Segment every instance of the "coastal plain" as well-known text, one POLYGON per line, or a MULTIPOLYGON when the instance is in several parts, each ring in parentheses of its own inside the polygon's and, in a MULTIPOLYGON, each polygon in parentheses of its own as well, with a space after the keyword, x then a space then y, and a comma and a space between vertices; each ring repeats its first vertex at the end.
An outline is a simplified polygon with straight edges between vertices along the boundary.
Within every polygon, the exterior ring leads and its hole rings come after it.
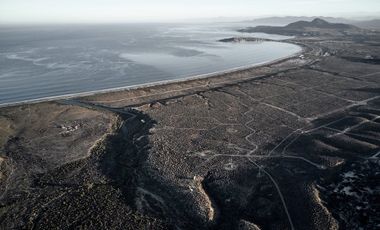
MULTIPOLYGON (((377 31, 351 35, 325 34, 295 37, 286 41, 303 47, 303 53, 270 64, 211 77, 76 98, 6 107, 0 110, 0 229, 70 229, 74 228, 93 229, 325 229, 375 229, 379 227, 380 135, 380 67, 379 63, 380 35, 377 31)), ((243 39, 231 39, 232 43, 243 39)))

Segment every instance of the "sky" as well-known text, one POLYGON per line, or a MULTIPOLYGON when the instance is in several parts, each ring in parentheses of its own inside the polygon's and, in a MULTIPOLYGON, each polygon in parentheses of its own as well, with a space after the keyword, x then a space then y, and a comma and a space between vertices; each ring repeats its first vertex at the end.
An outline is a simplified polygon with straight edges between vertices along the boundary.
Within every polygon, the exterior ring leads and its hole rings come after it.
POLYGON ((0 0, 0 23, 84 23, 131 22, 148 22, 175 21, 224 17, 235 18, 240 17, 249 18, 253 18, 269 16, 320 16, 351 17, 380 15, 380 0, 0 0))

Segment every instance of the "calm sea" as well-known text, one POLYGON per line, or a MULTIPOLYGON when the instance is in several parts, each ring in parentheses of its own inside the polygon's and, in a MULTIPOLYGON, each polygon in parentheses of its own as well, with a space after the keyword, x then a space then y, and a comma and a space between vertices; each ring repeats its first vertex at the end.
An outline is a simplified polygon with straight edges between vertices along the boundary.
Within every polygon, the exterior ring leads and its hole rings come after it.
MULTIPOLYGON (((277 42, 247 43, 230 44, 218 42, 219 39, 235 36, 250 36, 236 32, 240 25, 216 24, 195 25, 191 24, 125 24, 121 25, 78 25, 34 26, 0 26, 0 104, 17 102, 70 94, 124 87, 167 80, 178 79, 221 71, 266 62, 291 55, 302 49, 295 45, 277 42)), ((286 37, 261 34, 255 35, 279 40, 286 37)))

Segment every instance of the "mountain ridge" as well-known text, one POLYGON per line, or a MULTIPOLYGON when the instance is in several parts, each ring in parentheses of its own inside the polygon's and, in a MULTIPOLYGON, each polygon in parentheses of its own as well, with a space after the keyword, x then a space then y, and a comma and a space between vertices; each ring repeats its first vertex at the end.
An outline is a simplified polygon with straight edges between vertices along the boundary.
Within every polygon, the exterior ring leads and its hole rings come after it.
POLYGON ((357 33, 364 30, 352 25, 341 23, 331 23, 324 20, 320 18, 316 18, 311 21, 303 21, 303 20, 291 23, 285 26, 262 26, 250 27, 243 29, 237 31, 249 33, 258 32, 273 34, 278 34, 292 36, 310 36, 326 34, 343 35, 349 33, 357 33))
POLYGON ((296 28, 294 29, 310 27, 317 28, 339 29, 349 29, 356 28, 355 26, 347 24, 341 23, 331 23, 319 18, 316 18, 310 22, 306 21, 300 21, 288 24, 285 28, 296 28))
POLYGON ((373 18, 373 19, 365 19, 360 20, 356 19, 350 19, 338 17, 313 16, 286 16, 282 17, 269 17, 259 18, 251 20, 246 20, 241 22, 252 24, 258 26, 258 25, 265 26, 283 26, 300 21, 311 21, 315 19, 322 19, 330 23, 341 23, 353 25, 361 28, 366 29, 380 30, 380 19, 373 18))

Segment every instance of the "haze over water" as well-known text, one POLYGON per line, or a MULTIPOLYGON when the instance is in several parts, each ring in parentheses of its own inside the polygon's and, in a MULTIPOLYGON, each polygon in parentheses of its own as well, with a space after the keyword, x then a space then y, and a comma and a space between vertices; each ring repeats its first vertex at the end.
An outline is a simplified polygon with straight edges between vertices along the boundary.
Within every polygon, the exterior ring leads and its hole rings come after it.
MULTIPOLYGON (((0 104, 17 102, 56 96, 130 86, 161 81, 178 79, 217 72, 225 71, 229 69, 262 63, 285 57, 300 51, 300 47, 290 44, 275 42, 249 43, 222 43, 217 40, 235 36, 248 36, 234 31, 240 26, 234 28, 224 24, 191 25, 186 24, 121 24, 120 25, 30 26, 3 26, 0 31, 0 104)), ((280 36, 258 35, 276 39, 286 38, 280 36)))

